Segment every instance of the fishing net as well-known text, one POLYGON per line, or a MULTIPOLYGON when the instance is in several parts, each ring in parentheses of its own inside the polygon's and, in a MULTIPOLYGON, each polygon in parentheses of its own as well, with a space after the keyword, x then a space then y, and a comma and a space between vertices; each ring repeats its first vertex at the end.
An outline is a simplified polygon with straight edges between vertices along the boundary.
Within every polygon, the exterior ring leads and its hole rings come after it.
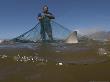
MULTIPOLYGON (((41 42, 42 41, 41 36, 41 32, 40 34, 41 26, 39 22, 35 27, 28 31, 13 39, 12 40, 12 41, 17 42, 41 42)), ((52 31, 53 41, 63 41, 68 37, 71 32, 70 30, 59 24, 53 21, 51 21, 51 22, 52 31)), ((49 38, 47 34, 46 35, 46 40, 49 41, 49 38)))

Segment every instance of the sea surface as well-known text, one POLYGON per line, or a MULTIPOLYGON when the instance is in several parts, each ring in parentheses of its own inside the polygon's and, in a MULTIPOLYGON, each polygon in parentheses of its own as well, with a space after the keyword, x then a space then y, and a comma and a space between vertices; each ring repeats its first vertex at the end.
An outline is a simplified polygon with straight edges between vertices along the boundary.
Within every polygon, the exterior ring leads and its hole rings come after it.
POLYGON ((110 42, 86 42, 84 43, 73 44, 57 43, 22 43, 4 44, 0 44, 0 82, 110 82, 110 42))

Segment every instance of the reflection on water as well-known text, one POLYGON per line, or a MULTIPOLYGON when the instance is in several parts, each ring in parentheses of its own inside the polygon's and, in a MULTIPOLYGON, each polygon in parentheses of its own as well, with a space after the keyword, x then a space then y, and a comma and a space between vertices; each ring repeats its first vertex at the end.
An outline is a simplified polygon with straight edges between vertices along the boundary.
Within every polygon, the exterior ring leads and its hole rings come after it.
MULTIPOLYGON (((57 78, 55 80, 55 82, 59 82, 61 81, 65 82, 70 81, 74 82, 73 81, 77 82, 77 79, 82 77, 78 72, 79 71, 83 73, 84 73, 84 69, 88 68, 88 73, 85 74, 91 73, 92 72, 90 70, 95 67, 98 68, 97 65, 102 65, 102 67, 98 70, 101 71, 102 71, 103 65, 101 64, 109 63, 110 57, 110 49, 109 44, 97 43, 84 43, 72 44, 54 43, 39 43, 35 44, 31 43, 16 43, 16 44, 0 45, 0 82, 25 82, 23 81, 30 82, 37 82, 35 81, 45 82, 52 81, 52 79, 53 78, 57 78), (73 73, 77 73, 78 75, 79 76, 72 74, 73 73), (71 76, 75 76, 76 78, 76 79, 74 78, 71 76), (58 72, 58 74, 60 75, 56 76, 58 72), (61 74, 60 71, 61 71, 63 72, 61 74), (83 70, 79 69, 82 68, 83 70), (91 67, 93 66, 94 64, 94 67, 91 67), (62 71, 62 70, 64 70, 66 71, 62 71), (66 73, 67 75, 67 76, 65 75, 66 73), (49 77, 53 77, 51 78, 49 77)), ((89 78, 94 76, 90 74, 90 77, 84 79, 84 78, 79 80, 78 82, 82 82, 82 80, 86 82, 88 80, 92 80, 89 78)), ((97 78, 99 78, 98 75, 97 78)))

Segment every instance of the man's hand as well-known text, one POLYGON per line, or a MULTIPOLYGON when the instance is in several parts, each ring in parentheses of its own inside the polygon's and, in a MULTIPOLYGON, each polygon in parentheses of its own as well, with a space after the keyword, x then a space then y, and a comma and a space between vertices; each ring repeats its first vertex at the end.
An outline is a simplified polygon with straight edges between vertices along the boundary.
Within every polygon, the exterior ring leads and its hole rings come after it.
POLYGON ((44 13, 46 14, 43 15, 50 17, 52 15, 48 14, 44 13))
POLYGON ((38 16, 38 20, 41 20, 45 17, 43 16, 39 17, 38 16))
POLYGON ((46 16, 50 18, 51 19, 55 19, 55 17, 51 14, 44 13, 44 16, 46 16))

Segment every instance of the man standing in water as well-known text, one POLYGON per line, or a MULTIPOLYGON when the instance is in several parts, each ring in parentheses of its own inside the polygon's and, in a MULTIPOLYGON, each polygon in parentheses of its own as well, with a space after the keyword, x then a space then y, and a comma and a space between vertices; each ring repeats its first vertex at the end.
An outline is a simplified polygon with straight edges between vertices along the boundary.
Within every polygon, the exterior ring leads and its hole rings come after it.
POLYGON ((42 41, 46 41, 46 33, 48 36, 49 40, 53 41, 51 40, 53 40, 52 31, 51 23, 51 19, 55 19, 55 18, 52 13, 51 14, 48 10, 48 6, 46 4, 43 8, 43 12, 41 13, 39 13, 38 18, 40 22, 41 28, 40 32, 42 41))

